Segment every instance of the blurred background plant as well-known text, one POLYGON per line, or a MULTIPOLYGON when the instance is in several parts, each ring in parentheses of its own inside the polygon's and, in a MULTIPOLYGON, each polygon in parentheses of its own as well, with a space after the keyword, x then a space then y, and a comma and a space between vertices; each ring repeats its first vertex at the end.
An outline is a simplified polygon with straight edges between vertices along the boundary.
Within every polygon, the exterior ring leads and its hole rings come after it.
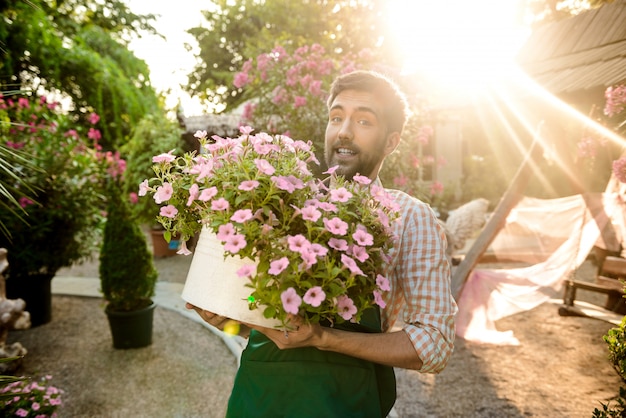
POLYGON ((0 246, 8 250, 9 268, 7 274, 8 280, 37 275, 52 277, 58 270, 90 256, 97 249, 103 209, 105 204, 102 181, 107 174, 108 164, 104 154, 98 151, 101 133, 96 127, 100 118, 94 112, 89 115, 89 128, 86 132, 68 116, 59 112, 59 103, 48 101, 45 96, 37 97, 20 96, 12 98, 0 98, 0 112, 3 122, 0 128, 0 145, 27 155, 35 170, 30 165, 12 161, 12 174, 0 173, 0 184, 12 185, 14 191, 22 196, 17 198, 22 211, 0 210, 0 220, 8 230, 8 234, 0 237, 0 246), (27 184, 31 189, 24 189, 19 184, 27 184))
POLYGON ((405 191, 435 206, 448 206, 444 200, 455 197, 444 194, 444 185, 435 180, 435 167, 446 163, 442 159, 437 160, 432 146, 433 128, 429 123, 430 119, 427 102, 424 96, 420 96, 398 69, 380 63, 370 49, 363 49, 355 53, 350 52, 340 55, 329 52, 321 44, 304 45, 294 49, 290 46, 276 46, 269 52, 259 54, 256 58, 247 60, 232 80, 238 96, 243 101, 242 123, 270 133, 284 133, 296 139, 313 141, 318 160, 322 163, 320 167, 312 167, 318 176, 326 170, 323 156, 327 109, 327 97, 332 82, 337 75, 359 69, 374 70, 385 74, 404 86, 413 115, 406 127, 398 150, 388 158, 380 174, 381 179, 386 186, 405 191))
POLYGON ((4 417, 53 417, 57 416, 57 410, 62 404, 62 398, 63 391, 56 387, 49 384, 51 376, 44 376, 38 382, 26 377, 0 376, 0 383, 3 387, 0 390, 0 411, 4 417))
POLYGON ((154 113, 147 116, 140 121, 134 129, 131 138, 119 149, 126 162, 126 169, 124 173, 123 187, 130 203, 130 209, 134 218, 141 224, 157 227, 156 218, 160 208, 148 199, 138 199, 139 184, 144 180, 154 176, 152 156, 174 150, 173 155, 182 155, 183 152, 188 151, 182 138, 183 131, 177 123, 168 119, 163 113, 154 113))

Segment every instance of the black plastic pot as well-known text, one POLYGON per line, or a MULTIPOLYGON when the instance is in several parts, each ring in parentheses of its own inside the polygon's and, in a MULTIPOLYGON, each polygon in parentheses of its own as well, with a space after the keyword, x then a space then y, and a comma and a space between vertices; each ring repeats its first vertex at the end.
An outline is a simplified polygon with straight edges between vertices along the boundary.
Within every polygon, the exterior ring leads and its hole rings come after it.
POLYGON ((109 321, 113 342, 113 347, 117 349, 125 349, 146 347, 152 344, 153 317, 156 304, 153 303, 149 306, 140 310, 128 312, 121 312, 105 309, 109 321))

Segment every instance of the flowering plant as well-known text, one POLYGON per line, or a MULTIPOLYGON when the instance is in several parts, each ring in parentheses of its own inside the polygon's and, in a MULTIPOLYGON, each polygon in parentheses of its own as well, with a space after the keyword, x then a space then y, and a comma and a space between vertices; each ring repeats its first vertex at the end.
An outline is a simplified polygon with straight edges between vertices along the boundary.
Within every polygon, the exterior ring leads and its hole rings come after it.
POLYGON ((101 135, 96 126, 100 117, 93 112, 89 117, 87 132, 83 132, 78 123, 59 111, 60 104, 42 97, 36 98, 20 97, 13 99, 0 96, 0 144, 7 148, 28 156, 30 165, 16 161, 12 168, 12 173, 0 173, 0 184, 15 184, 18 178, 31 187, 27 190, 17 187, 23 194, 18 200, 23 212, 16 212, 0 208, 0 220, 10 234, 0 236, 0 246, 8 249, 9 264, 8 277, 17 279, 37 275, 53 277, 58 270, 90 256, 96 251, 105 200, 102 180, 113 166, 108 164, 114 155, 98 151, 96 147, 101 135))
MULTIPOLYGON (((239 268, 237 275, 248 278, 251 291, 248 301, 250 309, 264 308, 263 317, 278 319, 284 325, 289 314, 299 314, 312 323, 353 321, 358 322, 364 310, 374 305, 386 306, 381 294, 390 288, 384 271, 394 239, 390 226, 399 214, 395 202, 382 188, 370 183, 370 179, 357 175, 352 182, 337 176, 328 185, 314 177, 306 163, 318 163, 310 144, 281 135, 273 136, 266 133, 251 134, 252 128, 242 127, 238 138, 223 138, 215 136, 210 141, 202 131, 196 134, 206 154, 187 153, 179 158, 167 153, 153 157, 156 177, 141 182, 139 195, 152 194, 156 203, 161 205, 158 220, 166 230, 166 234, 179 234, 186 240, 205 226, 212 230, 224 245, 225 256, 236 256, 256 261, 239 268)), ((184 245, 180 252, 190 254, 184 245)))
MULTIPOLYGON (((248 99, 243 108, 242 123, 258 127, 271 133, 282 133, 293 138, 317 138, 321 143, 314 143, 318 150, 322 148, 324 133, 324 124, 320 124, 319 116, 327 112, 328 91, 336 75, 343 74, 359 69, 369 69, 388 74, 396 74, 395 79, 401 79, 398 71, 380 63, 370 49, 363 49, 356 54, 352 53, 338 55, 328 52, 319 44, 300 46, 291 53, 284 47, 277 45, 268 53, 259 54, 256 58, 246 60, 233 80, 234 87, 243 92, 243 97, 248 99)), ((426 98, 416 92, 410 95, 413 115, 403 132, 403 138, 397 151, 390 155, 380 174, 383 184, 393 184, 396 189, 401 190, 433 205, 440 205, 443 197, 443 184, 435 179, 437 168, 447 163, 441 158, 435 159, 433 139, 434 134, 426 98)), ((403 90, 412 91, 415 80, 411 80, 403 90)))
POLYGON ((33 417, 57 417, 56 410, 62 403, 61 396, 63 391, 55 387, 47 384, 52 376, 45 376, 38 382, 30 379, 22 378, 6 385, 0 390, 0 409, 4 416, 33 417))

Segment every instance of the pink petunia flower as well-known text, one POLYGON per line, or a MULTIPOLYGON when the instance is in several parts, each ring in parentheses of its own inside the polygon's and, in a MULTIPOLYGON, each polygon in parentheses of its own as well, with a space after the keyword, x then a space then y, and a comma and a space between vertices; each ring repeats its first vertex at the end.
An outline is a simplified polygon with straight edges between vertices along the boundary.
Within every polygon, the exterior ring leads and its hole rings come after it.
POLYGON ((307 206, 309 207, 302 208, 300 211, 303 219, 315 222, 321 217, 322 213, 313 206, 307 206))
POLYGON ((255 274, 256 270, 256 265, 252 264, 248 265, 245 265, 238 269, 236 273, 238 277, 251 277, 255 274))
POLYGON ((180 249, 176 252, 176 254, 188 256, 186 255, 189 255, 193 253, 188 249, 186 241, 182 241, 180 249))
POLYGON ((229 207, 229 203, 226 199, 222 198, 217 199, 211 202, 211 209, 213 210, 220 211, 224 211, 228 209, 229 207))
POLYGON ((327 231, 333 234, 342 236, 346 234, 348 229, 348 224, 337 217, 330 219, 323 218, 323 222, 327 231))
POLYGON ((332 175, 339 167, 337 164, 336 166, 335 166, 328 168, 329 169, 322 174, 325 174, 332 175))
POLYGON ((370 184, 372 180, 369 178, 365 176, 359 175, 358 174, 353 176, 353 181, 363 185, 368 185, 370 184))
POLYGON ((203 201, 205 202, 210 200, 217 195, 218 191, 216 187, 212 185, 212 187, 205 189, 203 189, 198 197, 198 200, 203 201))
POLYGON ((336 213, 338 210, 337 206, 335 204, 328 202, 321 202, 316 206, 320 209, 326 212, 336 213))
POLYGON ((355 258, 361 262, 365 262, 368 258, 369 260, 369 255, 366 249, 363 247, 356 245, 354 245, 351 250, 351 255, 355 258))
POLYGON ((386 302, 383 300, 382 295, 379 290, 374 290, 373 293, 374 299, 374 303, 383 309, 386 307, 386 302))
POLYGON ((326 297, 326 294, 320 286, 316 286, 307 290, 303 298, 304 302, 314 307, 319 307, 326 297))
POLYGON ((341 261, 344 266, 349 269, 352 274, 357 275, 365 275, 362 270, 361 270, 353 259, 348 256, 342 253, 341 257, 341 261))
POLYGON ((243 223, 253 218, 252 210, 248 209, 239 209, 241 210, 237 210, 231 217, 230 220, 235 221, 233 222, 243 223))
POLYGON ((298 295, 293 287, 289 287, 288 289, 281 293, 281 298, 282 304, 285 312, 290 313, 296 315, 298 314, 298 310, 302 302, 302 298, 298 295))
POLYGON ((199 196, 199 186, 195 183, 190 187, 189 192, 189 197, 187 201, 187 206, 191 206, 194 200, 196 200, 199 196))
POLYGON ((356 313, 357 313, 357 309, 352 299, 344 295, 342 295, 337 298, 337 306, 339 315, 345 320, 351 320, 356 313))
POLYGON ((308 247, 310 248, 303 249, 300 253, 302 259, 304 263, 304 270, 308 269, 317 263, 317 255, 312 249, 312 247, 308 247))
POLYGON ((175 160, 176 156, 172 155, 173 150, 167 153, 163 153, 153 157, 152 160, 153 163, 169 163, 175 160))
POLYGON ((287 240, 289 245, 289 250, 296 252, 301 253, 309 248, 310 248, 311 244, 303 235, 299 234, 295 236, 288 236, 287 240))
POLYGON ((332 237, 334 238, 329 239, 328 243, 329 247, 339 251, 345 251, 348 249, 348 245, 346 240, 332 237))
POLYGON ((234 254, 238 253, 241 249, 246 247, 247 243, 244 236, 240 234, 234 234, 227 237, 224 247, 225 250, 230 252, 234 254))
POLYGON ((254 162, 256 166, 260 173, 267 175, 273 175, 276 171, 274 167, 266 160, 262 159, 255 159, 254 162))
POLYGON ((310 248, 309 250, 317 257, 322 257, 326 256, 328 252, 328 248, 327 248, 322 245, 318 243, 312 243, 310 248))
POLYGON ((369 246, 373 244, 373 236, 367 232, 367 231, 364 226, 359 225, 358 227, 357 225, 357 230, 353 233, 352 237, 359 245, 364 246, 369 246))
POLYGON ((380 290, 385 291, 389 291, 391 290, 389 281, 386 277, 381 275, 382 274, 378 274, 376 278, 376 284, 380 290))
POLYGON ((167 205, 167 206, 162 207, 161 206, 159 215, 169 218, 173 218, 177 215, 178 211, 175 206, 171 205, 167 205))
POLYGON ((158 187, 153 197, 156 203, 160 204, 170 199, 174 192, 173 187, 170 183, 166 182, 162 184, 164 185, 158 187))
POLYGON ((240 190, 246 191, 250 191, 255 189, 259 186, 259 182, 255 180, 246 180, 241 183, 238 188, 240 190))
POLYGON ((281 258, 270 263, 270 268, 268 271, 269 274, 276 275, 280 274, 283 271, 287 268, 289 264, 289 261, 286 256, 281 258))
POLYGON ((218 232, 216 235, 217 238, 223 242, 225 242, 228 238, 236 233, 235 229, 231 222, 227 224, 223 224, 218 227, 218 232))
POLYGON ((341 188, 335 189, 330 190, 330 200, 334 202, 346 202, 353 196, 351 192, 349 192, 346 188, 342 187, 341 188))

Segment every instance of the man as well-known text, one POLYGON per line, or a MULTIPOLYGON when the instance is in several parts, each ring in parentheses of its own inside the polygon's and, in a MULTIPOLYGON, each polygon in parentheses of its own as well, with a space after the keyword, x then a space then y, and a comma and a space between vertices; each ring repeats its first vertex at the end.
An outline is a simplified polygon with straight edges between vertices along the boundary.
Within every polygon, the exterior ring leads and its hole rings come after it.
MULTIPOLYGON (((297 328, 288 332, 253 326, 229 402, 228 416, 344 417, 349 416, 377 417, 386 416, 395 402, 395 381, 392 367, 400 367, 436 374, 444 368, 452 352, 454 337, 454 319, 457 308, 450 291, 450 269, 445 254, 446 244, 443 230, 429 206, 399 191, 391 191, 401 207, 402 222, 394 226, 399 242, 392 252, 391 290, 384 296, 387 306, 381 313, 376 310, 359 324, 345 328, 306 324, 298 316, 291 319, 297 328), (397 321, 402 321, 402 328, 392 328, 397 321)), ((328 102, 329 116, 325 139, 325 159, 329 167, 337 167, 335 172, 351 179, 355 174, 366 175, 376 183, 384 159, 397 148, 408 113, 405 98, 394 83, 382 75, 373 72, 357 71, 339 77, 333 84, 328 102)), ((188 305, 199 313, 205 321, 219 327, 226 323, 224 318, 188 305)))

